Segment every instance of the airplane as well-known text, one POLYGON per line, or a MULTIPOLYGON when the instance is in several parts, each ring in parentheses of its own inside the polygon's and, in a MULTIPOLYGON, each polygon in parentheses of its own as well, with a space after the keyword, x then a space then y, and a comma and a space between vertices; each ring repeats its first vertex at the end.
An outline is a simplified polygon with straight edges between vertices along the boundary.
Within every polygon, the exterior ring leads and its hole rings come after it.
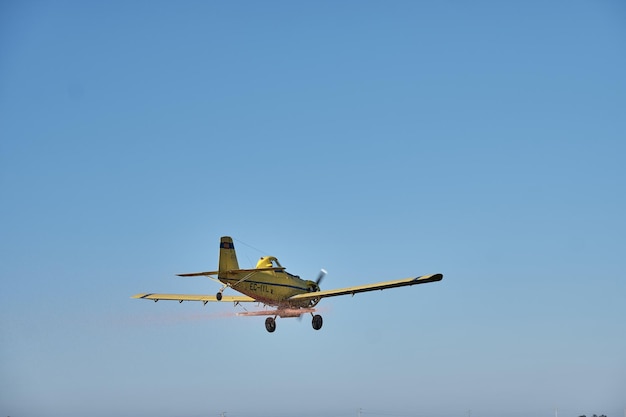
POLYGON ((272 334, 276 329, 276 318, 299 317, 310 312, 312 319, 312 328, 319 331, 324 323, 321 315, 315 313, 315 308, 322 298, 400 287, 439 281, 443 279, 443 274, 435 274, 330 290, 321 290, 320 284, 327 271, 322 269, 316 280, 303 280, 298 276, 288 273, 274 256, 261 257, 254 269, 240 269, 232 237, 225 236, 220 238, 220 251, 217 271, 177 274, 182 277, 192 277, 205 276, 223 284, 216 295, 165 294, 151 293, 136 294, 131 298, 157 301, 161 300, 192 301, 201 301, 205 305, 209 302, 233 302, 235 306, 248 302, 261 304, 272 309, 267 310, 239 312, 240 316, 268 316, 265 321, 266 330, 272 334), (244 295, 222 295, 228 287, 244 295))

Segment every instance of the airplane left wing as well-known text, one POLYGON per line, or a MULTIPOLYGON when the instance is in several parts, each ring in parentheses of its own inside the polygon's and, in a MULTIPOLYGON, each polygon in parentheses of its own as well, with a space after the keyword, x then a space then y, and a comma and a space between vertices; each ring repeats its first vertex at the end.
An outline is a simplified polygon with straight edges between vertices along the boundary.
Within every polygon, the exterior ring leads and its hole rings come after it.
POLYGON ((289 298, 289 300, 305 300, 319 298, 323 298, 350 294, 353 295, 357 293, 366 292, 413 285, 439 281, 443 279, 443 274, 433 274, 418 277, 396 280, 343 288, 331 290, 327 290, 303 294, 299 294, 289 298))
MULTIPOLYGON (((144 299, 157 301, 162 300, 167 300, 178 301, 181 303, 184 301, 201 301, 205 303, 210 302, 218 302, 218 301, 215 295, 203 295, 181 294, 167 294, 148 293, 144 294, 137 294, 131 297, 137 299, 144 299)), ((230 296, 224 295, 219 302, 256 302, 254 298, 246 296, 230 296)))

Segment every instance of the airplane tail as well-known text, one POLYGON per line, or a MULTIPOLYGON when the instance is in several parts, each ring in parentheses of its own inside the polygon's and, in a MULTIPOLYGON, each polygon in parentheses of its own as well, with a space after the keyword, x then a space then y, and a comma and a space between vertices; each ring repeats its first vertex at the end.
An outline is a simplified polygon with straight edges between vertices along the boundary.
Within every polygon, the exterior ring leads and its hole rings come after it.
POLYGON ((223 236, 220 241, 219 270, 219 274, 226 271, 233 270, 238 270, 239 268, 234 245, 232 238, 227 236, 223 236))

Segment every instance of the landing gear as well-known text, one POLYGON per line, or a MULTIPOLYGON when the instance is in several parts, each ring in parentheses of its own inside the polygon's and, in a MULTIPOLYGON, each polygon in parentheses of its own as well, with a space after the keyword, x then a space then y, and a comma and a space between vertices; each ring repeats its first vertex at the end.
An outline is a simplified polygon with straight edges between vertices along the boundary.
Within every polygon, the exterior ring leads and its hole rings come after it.
POLYGON ((318 330, 320 330, 321 329, 323 324, 323 320, 321 316, 319 315, 314 315, 312 321, 312 325, 313 329, 318 330))
POLYGON ((271 333, 273 333, 276 329, 276 323, 274 318, 272 317, 268 317, 267 319, 266 317, 265 324, 266 330, 271 333))
MULTIPOLYGON (((276 328, 276 317, 299 317, 301 316, 297 310, 295 314, 290 315, 283 309, 283 315, 279 314, 270 316, 265 319, 265 327, 268 332, 271 333, 275 332, 276 328)), ((312 326, 314 330, 319 330, 322 328, 323 322, 322 316, 318 315, 314 315, 311 311, 312 321, 312 326)), ((280 312, 277 310, 274 311, 269 312, 273 314, 280 312)))
POLYGON ((229 285, 225 285, 223 286, 222 286, 216 295, 216 297, 217 301, 221 301, 223 297, 223 292, 227 287, 228 289, 229 285))

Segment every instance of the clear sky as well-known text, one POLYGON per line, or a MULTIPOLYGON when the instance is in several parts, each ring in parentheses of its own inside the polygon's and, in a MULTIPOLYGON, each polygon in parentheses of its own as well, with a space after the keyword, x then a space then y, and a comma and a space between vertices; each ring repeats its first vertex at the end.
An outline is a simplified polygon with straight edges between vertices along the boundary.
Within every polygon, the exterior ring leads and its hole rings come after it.
POLYGON ((539 417, 592 415, 623 416, 626 403, 626 8, 621 1, 552 1, 548 2, 198 1, 0 1, 0 416, 137 416, 320 417, 379 417, 539 417), (231 304, 156 303, 129 298, 139 292, 215 293, 219 287, 207 279, 181 279, 174 274, 216 269, 219 237, 233 235, 241 266, 252 267, 260 255, 275 255, 290 272, 313 279, 321 268, 328 269, 324 289, 440 272, 446 277, 440 283, 323 300, 324 329, 314 332, 309 320, 279 319, 275 334, 266 333, 262 317, 240 318, 231 304))

